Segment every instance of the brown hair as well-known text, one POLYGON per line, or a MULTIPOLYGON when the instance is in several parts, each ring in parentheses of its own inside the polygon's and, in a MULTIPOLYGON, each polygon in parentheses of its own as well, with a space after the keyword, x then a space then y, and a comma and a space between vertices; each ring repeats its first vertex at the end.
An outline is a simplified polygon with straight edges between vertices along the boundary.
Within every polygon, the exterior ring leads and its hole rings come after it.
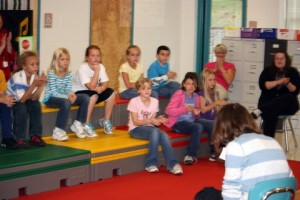
POLYGON ((217 154, 220 154, 223 147, 224 147, 231 141, 243 134, 252 133, 260 133, 260 130, 257 125, 255 121, 245 107, 237 103, 229 104, 222 107, 218 113, 216 120, 214 132, 214 137, 213 142, 217 154))
POLYGON ((198 76, 196 72, 187 72, 185 75, 185 76, 181 84, 181 89, 184 90, 186 89, 183 87, 183 85, 186 81, 187 79, 191 79, 193 82, 195 86, 195 92, 198 92, 199 91, 198 76))
POLYGON ((17 62, 17 69, 12 73, 15 73, 21 71, 23 69, 23 65, 25 65, 28 57, 37 57, 38 59, 38 56, 36 52, 30 51, 26 51, 24 52, 18 57, 17 62))
POLYGON ((151 80, 147 78, 142 77, 138 79, 135 84, 135 87, 138 91, 145 83, 149 83, 151 87, 152 85, 152 81, 151 80))
MULTIPOLYGON (((88 57, 90 52, 90 50, 95 49, 99 51, 100 53, 100 57, 102 55, 100 47, 99 47, 96 45, 91 45, 87 47, 85 53, 85 60, 86 62, 86 57, 88 57)), ((100 62, 101 64, 101 59, 100 62)))

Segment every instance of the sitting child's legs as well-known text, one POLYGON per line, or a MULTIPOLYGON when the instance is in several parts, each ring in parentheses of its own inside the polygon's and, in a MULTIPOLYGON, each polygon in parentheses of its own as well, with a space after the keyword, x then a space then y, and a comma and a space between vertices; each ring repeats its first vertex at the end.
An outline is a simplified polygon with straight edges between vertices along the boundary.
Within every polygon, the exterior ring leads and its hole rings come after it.
POLYGON ((138 96, 138 94, 136 89, 131 88, 129 89, 128 89, 120 93, 120 98, 125 99, 131 99, 138 96))
POLYGON ((25 103, 16 102, 14 106, 13 107, 13 131, 17 141, 24 141, 25 139, 27 127, 28 113, 27 108, 25 103))

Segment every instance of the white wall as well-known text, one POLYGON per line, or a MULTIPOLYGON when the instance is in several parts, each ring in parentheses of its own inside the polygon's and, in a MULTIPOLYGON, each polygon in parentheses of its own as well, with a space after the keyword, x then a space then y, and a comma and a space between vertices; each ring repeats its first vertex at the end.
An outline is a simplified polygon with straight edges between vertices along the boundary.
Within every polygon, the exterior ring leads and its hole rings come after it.
POLYGON ((171 50, 171 58, 170 62, 172 70, 177 72, 179 81, 183 79, 184 74, 188 71, 195 71, 196 33, 196 0, 136 0, 134 7, 134 24, 133 43, 139 46, 142 51, 141 63, 144 67, 145 75, 149 66, 156 58, 156 50, 158 46, 163 45, 169 46, 171 50))
POLYGON ((83 61, 86 47, 89 45, 90 19, 90 0, 40 0, 41 15, 40 22, 40 69, 46 71, 50 64, 54 50, 60 47, 65 47, 70 51, 71 57, 71 65, 72 71, 75 71, 83 61), (44 28, 44 13, 53 13, 53 28, 44 28))
POLYGON ((285 7, 286 0, 247 0, 247 21, 257 21, 257 27, 262 28, 284 28, 286 25, 285 19, 286 13, 286 5, 285 7))

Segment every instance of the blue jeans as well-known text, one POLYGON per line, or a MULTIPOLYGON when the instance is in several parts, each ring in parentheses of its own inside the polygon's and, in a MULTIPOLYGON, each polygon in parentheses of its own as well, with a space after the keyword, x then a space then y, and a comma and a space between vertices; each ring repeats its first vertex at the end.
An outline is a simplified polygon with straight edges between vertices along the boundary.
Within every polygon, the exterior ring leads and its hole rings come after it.
POLYGON ((86 121, 87 114, 89 102, 89 96, 85 94, 76 94, 77 98, 75 102, 72 104, 71 103, 68 99, 63 98, 51 97, 49 99, 45 104, 47 107, 54 108, 59 108, 59 111, 57 115, 56 122, 56 127, 57 127, 64 130, 66 126, 69 113, 72 105, 77 105, 79 105, 79 109, 77 113, 76 120, 80 121, 81 123, 85 123, 86 121))
POLYGON ((214 126, 215 120, 201 119, 197 119, 196 122, 201 124, 203 126, 203 130, 206 131, 207 131, 208 136, 208 140, 210 147, 210 153, 214 153, 214 148, 212 144, 211 145, 212 139, 214 126))
POLYGON ((2 135, 2 140, 5 139, 13 138, 12 129, 12 109, 6 105, 2 103, 0 103, 0 115, 1 119, 2 135))
POLYGON ((187 134, 191 134, 191 138, 188 146, 187 155, 193 157, 197 158, 197 152, 199 148, 200 144, 200 140, 202 132, 203 132, 203 128, 202 124, 194 122, 183 121, 179 121, 174 124, 173 129, 175 132, 180 133, 187 134))
MULTIPOLYGON (((136 89, 131 88, 129 89, 128 89, 120 93, 120 97, 123 99, 131 99, 135 97, 139 96, 139 95, 136 89)), ((158 95, 157 91, 153 90, 152 89, 151 97, 158 99, 158 95)))
POLYGON ((133 138, 150 140, 149 141, 149 152, 146 159, 146 164, 145 162, 146 167, 153 166, 157 166, 158 164, 157 157, 158 159, 158 149, 159 145, 161 145, 163 150, 163 154, 164 154, 168 169, 171 169, 178 163, 175 157, 173 149, 171 143, 167 134, 158 128, 154 126, 139 126, 130 131, 130 133, 133 138))
POLYGON ((174 81, 171 81, 167 83, 163 86, 155 90, 157 91, 159 96, 162 96, 167 98, 171 98, 174 93, 180 88, 180 84, 179 83, 174 81))
POLYGON ((13 105, 12 110, 13 108, 13 128, 14 136, 15 134, 17 140, 24 140, 26 135, 28 116, 29 118, 29 136, 31 137, 35 135, 41 137, 42 135, 42 120, 41 105, 39 101, 38 100, 32 101, 34 100, 27 100, 25 103, 17 102, 13 105))

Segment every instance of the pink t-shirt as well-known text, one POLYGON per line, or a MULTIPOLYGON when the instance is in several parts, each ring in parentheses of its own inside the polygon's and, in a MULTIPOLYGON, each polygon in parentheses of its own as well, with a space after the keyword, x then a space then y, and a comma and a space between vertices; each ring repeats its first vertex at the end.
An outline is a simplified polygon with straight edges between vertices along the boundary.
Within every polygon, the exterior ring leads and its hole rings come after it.
MULTIPOLYGON (((220 70, 216 70, 218 71, 215 71, 216 79, 216 83, 222 86, 227 90, 228 90, 229 86, 231 85, 227 83, 222 74, 220 70)), ((224 64, 224 68, 227 72, 228 69, 232 69, 235 70, 235 66, 234 64, 229 62, 225 62, 224 64)), ((207 63, 204 68, 207 69, 213 70, 214 71, 216 66, 216 62, 209 62, 211 63, 207 63)))
MULTIPOLYGON (((129 103, 128 106, 127 110, 130 112, 137 113, 138 117, 139 120, 143 120, 152 118, 159 110, 159 107, 158 100, 152 97, 150 97, 150 104, 146 106, 142 101, 139 95, 138 97, 132 98, 129 103)), ((128 127, 129 125, 129 131, 130 131, 137 127, 133 123, 130 113, 129 114, 129 122, 128 127)), ((152 124, 148 124, 144 126, 153 126, 152 124)))

